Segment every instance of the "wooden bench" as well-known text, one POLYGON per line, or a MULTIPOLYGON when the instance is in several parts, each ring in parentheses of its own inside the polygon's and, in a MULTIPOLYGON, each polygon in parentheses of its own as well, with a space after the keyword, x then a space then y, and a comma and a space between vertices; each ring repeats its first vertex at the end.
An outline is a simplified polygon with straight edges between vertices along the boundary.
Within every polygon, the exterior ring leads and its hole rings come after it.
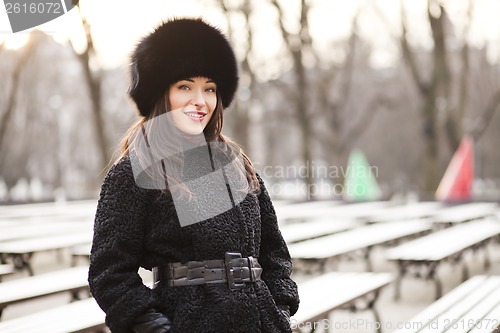
POLYGON ((359 224, 354 220, 343 219, 341 220, 337 220, 329 218, 324 218, 322 219, 316 219, 304 222, 295 223, 286 225, 280 228, 280 230, 285 241, 289 244, 316 238, 323 236, 340 232, 355 228, 359 224))
POLYGON ((354 219, 363 221, 363 218, 370 212, 374 210, 385 209, 393 207, 393 203, 385 201, 371 201, 369 202, 357 202, 340 205, 336 207, 331 213, 329 217, 333 218, 348 219, 354 219))
POLYGON ((81 216, 88 216, 92 217, 95 213, 97 205, 97 200, 83 200, 81 201, 75 201, 63 203, 57 203, 51 202, 47 203, 25 204, 6 206, 0 207, 0 220, 16 218, 49 217, 60 216, 76 217, 81 216))
POLYGON ((4 227, 0 226, 0 242, 10 241, 17 239, 32 238, 51 235, 64 234, 73 232, 92 231, 92 224, 87 222, 57 222, 53 223, 49 222, 50 223, 31 223, 27 224, 23 223, 17 226, 4 227))
POLYGON ((88 267, 83 266, 42 274, 35 276, 16 279, 0 283, 0 314, 8 306, 12 304, 40 297, 63 292, 71 292, 76 299, 79 291, 88 289, 88 267))
MULTIPOLYGON (((311 333, 319 325, 319 321, 326 319, 331 312, 339 309, 362 310, 372 310, 376 323, 380 319, 374 306, 381 289, 392 281, 392 274, 382 273, 339 273, 333 272, 309 280, 299 284, 299 292, 301 296, 301 304, 299 310, 290 320, 294 331, 303 331, 303 328, 310 328, 311 333)), ((24 333, 28 332, 45 333, 88 332, 105 330, 105 315, 93 298, 89 298, 33 314, 16 318, 0 323, 0 333, 24 333)))
POLYGON ((372 310, 375 322, 379 322, 379 316, 374 306, 381 289, 392 281, 392 275, 387 273, 347 273, 331 272, 298 284, 298 288, 300 296, 300 304, 299 309, 295 315, 291 317, 291 326, 294 331, 303 331, 305 329, 312 333, 324 320, 328 320, 329 314, 333 311, 339 309, 362 310, 372 310))
POLYGON ((279 222, 283 224, 290 220, 303 220, 304 218, 319 217, 327 215, 332 209, 340 204, 340 202, 332 201, 307 201, 309 202, 304 202, 285 205, 277 206, 274 207, 276 212, 277 217, 279 222))
POLYGON ((432 218, 432 222, 443 227, 448 227, 457 224, 473 220, 480 219, 494 215, 498 207, 496 203, 470 203, 466 204, 458 205, 441 209, 438 214, 434 215, 432 218))
POLYGON ((445 332, 450 333, 485 333, 500 332, 500 276, 475 276, 454 289, 435 302, 409 321, 403 324, 401 328, 393 333, 426 333, 430 332, 435 333, 445 332))
POLYGON ((288 221, 293 220, 309 220, 315 218, 322 218, 327 217, 333 219, 333 218, 346 219, 357 219, 360 215, 364 215, 366 211, 373 209, 377 209, 389 206, 389 203, 380 201, 378 202, 368 202, 344 204, 335 201, 325 202, 322 201, 303 203, 285 206, 275 207, 276 213, 280 224, 284 224, 288 221))
POLYGON ((320 267, 323 271, 327 260, 337 258, 357 252, 361 252, 366 262, 367 270, 371 271, 370 253, 372 248, 379 245, 390 244, 401 240, 428 232, 432 229, 432 224, 426 220, 411 220, 407 221, 380 223, 361 227, 351 230, 298 243, 292 244, 288 246, 291 257, 295 260, 309 261, 315 263, 319 263, 320 267))
POLYGON ((86 244, 75 246, 70 249, 70 251, 72 259, 72 266, 76 266, 79 258, 84 258, 88 264, 90 259, 90 255, 92 243, 87 243, 89 244, 86 244))
POLYGON ((15 269, 13 265, 5 264, 1 264, 0 267, 0 282, 2 277, 2 276, 7 275, 14 273, 15 269))
MULTIPOLYGON (((0 332, 5 333, 63 333, 108 332, 105 323, 105 314, 99 307, 94 298, 91 297, 83 300, 75 300, 74 302, 56 307, 51 309, 24 316, 18 317, 4 322, 0 322, 0 332)), ((146 286, 151 288, 153 284, 151 280, 152 276, 151 272, 140 269, 139 272, 146 286), (141 273, 147 273, 143 276, 141 273)))
POLYGON ((372 210, 366 212, 366 215, 360 218, 366 223, 371 223, 395 221, 399 221, 413 219, 417 219, 428 218, 438 213, 443 204, 436 202, 417 202, 403 205, 372 210))
POLYGON ((4 264, 7 261, 6 257, 12 257, 15 267, 20 270, 27 269, 32 276, 34 273, 31 264, 31 259, 34 253, 45 251, 65 249, 82 244, 90 243, 92 239, 92 232, 86 231, 62 235, 57 235, 34 238, 17 240, 0 243, 0 255, 4 264))
POLYGON ((0 332, 5 333, 25 333, 29 332, 42 333, 59 333, 78 332, 78 333, 103 331, 106 327, 105 322, 105 314, 99 307, 93 298, 81 300, 47 310, 9 320, 4 322, 0 322, 0 332))
MULTIPOLYGON (((480 220, 463 223, 446 229, 435 232, 431 234, 409 242, 388 250, 386 254, 388 259, 397 262, 398 268, 398 275, 395 285, 396 290, 395 294, 395 298, 399 300, 401 283, 404 276, 411 274, 416 277, 421 277, 435 281, 436 293, 436 298, 441 297, 441 284, 436 275, 436 271, 440 263, 446 260, 457 262, 462 262, 463 276, 464 281, 468 276, 468 271, 467 266, 462 259, 463 253, 468 250, 476 250, 480 248, 485 247, 488 241, 500 234, 500 221, 494 220, 480 220)), ((485 251, 485 270, 489 267, 488 251, 485 251)))

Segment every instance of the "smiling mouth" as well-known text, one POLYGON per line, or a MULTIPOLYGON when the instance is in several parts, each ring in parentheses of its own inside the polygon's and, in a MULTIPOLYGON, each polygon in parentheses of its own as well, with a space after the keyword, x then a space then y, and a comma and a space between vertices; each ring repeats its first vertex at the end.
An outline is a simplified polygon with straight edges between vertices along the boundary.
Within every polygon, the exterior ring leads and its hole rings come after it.
POLYGON ((184 112, 185 115, 189 117, 193 120, 197 121, 201 121, 205 118, 206 114, 207 113, 201 112, 184 112))

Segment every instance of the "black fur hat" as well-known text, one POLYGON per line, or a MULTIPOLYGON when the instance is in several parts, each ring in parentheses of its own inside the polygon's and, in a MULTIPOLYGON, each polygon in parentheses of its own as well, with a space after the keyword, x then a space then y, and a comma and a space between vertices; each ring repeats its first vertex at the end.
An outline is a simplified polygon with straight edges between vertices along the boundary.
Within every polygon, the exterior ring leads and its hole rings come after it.
POLYGON ((136 104, 141 115, 148 116, 152 111, 155 104, 163 95, 170 85, 180 80, 192 77, 202 76, 207 77, 215 81, 224 108, 229 106, 233 99, 238 85, 238 69, 236 59, 232 48, 226 36, 218 29, 206 23, 200 19, 173 19, 158 26, 155 30, 140 41, 132 55, 131 62, 131 85, 129 91, 130 96, 136 104))

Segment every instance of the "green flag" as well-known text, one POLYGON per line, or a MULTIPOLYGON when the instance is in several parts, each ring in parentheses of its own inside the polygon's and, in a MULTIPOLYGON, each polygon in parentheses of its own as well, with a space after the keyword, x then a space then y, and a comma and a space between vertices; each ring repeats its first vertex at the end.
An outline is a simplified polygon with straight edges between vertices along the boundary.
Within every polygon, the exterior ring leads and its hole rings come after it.
POLYGON ((377 168, 369 165, 363 153, 359 150, 355 149, 350 154, 344 182, 343 195, 344 200, 353 201, 359 201, 380 200, 382 193, 376 179, 377 173, 377 168))

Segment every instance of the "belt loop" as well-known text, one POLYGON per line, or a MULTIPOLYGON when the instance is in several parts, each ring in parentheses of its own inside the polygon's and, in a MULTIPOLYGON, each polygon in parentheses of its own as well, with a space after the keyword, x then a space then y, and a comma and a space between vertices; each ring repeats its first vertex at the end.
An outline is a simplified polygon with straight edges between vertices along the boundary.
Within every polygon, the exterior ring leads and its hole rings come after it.
POLYGON ((256 280, 254 265, 253 257, 251 256, 250 256, 247 258, 248 262, 249 272, 250 280, 251 282, 255 282, 256 280))
POLYGON ((161 281, 163 280, 161 276, 161 271, 162 271, 160 267, 153 267, 152 271, 153 275, 153 285, 152 289, 153 289, 157 288, 161 281))
POLYGON ((225 261, 226 275, 229 289, 231 290, 235 290, 242 289, 246 286, 244 282, 238 283, 235 282, 234 271, 232 259, 241 259, 242 257, 241 253, 231 252, 226 252, 225 255, 225 261))
MULTIPOLYGON (((174 286, 175 274, 175 268, 173 264, 172 263, 168 263, 167 266, 167 274, 166 278, 167 286, 172 287, 174 286)), ((164 276, 163 278, 165 278, 164 276)))

